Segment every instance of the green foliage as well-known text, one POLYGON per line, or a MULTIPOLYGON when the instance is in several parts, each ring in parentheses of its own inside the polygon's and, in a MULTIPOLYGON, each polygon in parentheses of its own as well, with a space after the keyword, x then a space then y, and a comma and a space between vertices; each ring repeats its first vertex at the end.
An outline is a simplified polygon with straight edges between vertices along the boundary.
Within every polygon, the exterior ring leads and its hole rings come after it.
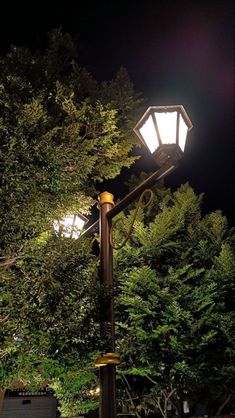
MULTIPOLYGON (((4 326, 2 334, 3 340, 1 348, 1 355, 3 363, 2 379, 3 383, 13 377, 14 373, 25 382, 25 364, 37 364, 37 369, 44 369, 43 376, 44 380, 55 377, 55 368, 62 368, 79 361, 87 353, 97 349, 97 336, 99 329, 97 314, 97 300, 99 296, 96 261, 93 256, 89 254, 91 250, 89 242, 78 241, 70 239, 57 240, 51 237, 45 244, 30 243, 23 257, 19 259, 13 269, 5 271, 2 282, 2 302, 4 326), (51 368, 49 377, 45 361, 55 365, 51 368), (23 340, 20 344, 15 340, 21 335, 23 340)), ((28 375, 33 376, 33 372, 28 375)))
MULTIPOLYGON (((228 229, 226 220, 219 211, 202 217, 201 212, 201 196, 197 197, 191 187, 187 184, 182 186, 174 193, 161 191, 157 208, 154 201, 153 211, 148 212, 146 221, 141 212, 130 241, 122 250, 115 253, 115 276, 118 282, 117 321, 117 343, 124 364, 118 369, 128 395, 126 399, 131 410, 139 413, 158 410, 166 417, 168 412, 162 406, 170 400, 177 405, 179 399, 191 399, 191 406, 202 398, 209 412, 214 415, 227 396, 234 394, 234 368, 235 342, 233 329, 235 324, 234 305, 234 277, 235 257, 233 232, 228 229), (208 393, 207 399, 202 397, 201 393, 208 393)), ((126 218, 124 230, 117 231, 116 237, 123 236, 128 228, 130 215, 126 218)))
POLYGON ((131 127, 131 121, 139 100, 135 94, 131 83, 125 70, 121 69, 113 81, 98 84, 85 69, 80 67, 75 46, 69 35, 63 35, 59 30, 51 32, 48 49, 44 52, 31 53, 28 49, 13 47, 6 57, 0 58, 0 133, 1 145, 0 149, 1 181, 0 185, 1 207, 1 247, 5 256, 18 252, 25 241, 36 236, 51 227, 53 220, 70 212, 79 212, 88 213, 99 182, 116 177, 123 166, 129 167, 136 158, 128 156, 135 142, 131 127))
POLYGON ((95 380, 93 369, 94 355, 103 348, 99 336, 99 316, 98 301, 100 293, 97 274, 97 261, 92 254, 91 243, 85 240, 55 239, 52 232, 53 221, 72 213, 89 213, 101 181, 116 177, 123 167, 130 167, 136 158, 129 155, 136 141, 132 131, 132 121, 140 100, 135 93, 126 71, 122 68, 112 81, 99 83, 95 81, 85 68, 80 66, 76 47, 68 34, 62 34, 60 30, 55 30, 50 34, 48 48, 44 51, 32 52, 26 48, 12 47, 9 53, 0 59, 0 195, 1 202, 0 215, 0 247, 2 330, 2 338, 0 351, 1 363, 1 387, 7 387, 15 377, 21 379, 27 387, 36 388, 46 383, 54 385, 64 415, 75 410, 85 411, 98 404, 87 395, 79 398, 79 389, 86 381, 95 380))
POLYGON ((54 380, 50 386, 55 392, 57 398, 59 402, 59 410, 62 417, 66 417, 77 416, 77 414, 84 414, 90 411, 98 408, 98 399, 91 396, 91 391, 96 381, 96 377, 92 369, 86 367, 82 368, 80 364, 79 370, 79 374, 77 369, 64 372, 62 377, 58 380, 54 380))

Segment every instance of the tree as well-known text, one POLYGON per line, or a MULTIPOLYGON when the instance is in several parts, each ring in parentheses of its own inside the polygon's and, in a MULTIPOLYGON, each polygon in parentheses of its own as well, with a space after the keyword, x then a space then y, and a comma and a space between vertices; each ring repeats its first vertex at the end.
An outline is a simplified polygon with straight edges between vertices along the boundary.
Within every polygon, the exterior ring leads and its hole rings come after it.
POLYGON ((8 55, 0 60, 0 87, 1 187, 1 246, 4 256, 11 258, 18 253, 25 241, 38 236, 42 232, 50 229, 54 219, 67 213, 81 211, 87 213, 94 202, 93 198, 96 192, 95 187, 105 179, 115 178, 123 167, 129 167, 136 158, 129 155, 135 140, 131 132, 131 119, 139 101, 125 70, 121 69, 114 80, 110 82, 97 83, 84 68, 80 66, 75 46, 69 36, 55 29, 50 36, 48 49, 44 52, 31 53, 28 49, 12 47, 8 55))
MULTIPOLYGON (((21 379, 30 389, 51 381, 58 393, 65 393, 69 381, 76 381, 74 388, 95 377, 90 365, 100 345, 98 336, 97 301, 99 294, 97 274, 97 261, 92 252, 91 243, 85 240, 55 239, 52 229, 54 220, 78 212, 88 215, 101 181, 116 177, 123 167, 129 167, 137 158, 129 155, 135 143, 132 133, 132 121, 139 102, 125 69, 121 68, 114 81, 97 83, 80 63, 77 50, 70 36, 56 29, 49 35, 49 47, 44 51, 31 52, 26 48, 12 47, 8 54, 0 59, 0 161, 1 178, 0 189, 1 203, 0 214, 1 222, 0 239, 1 247, 0 262, 2 285, 2 305, 1 384, 4 388, 16 377, 21 379)), ((84 411, 88 408, 81 399, 87 399, 87 390, 85 390, 73 410, 84 411)), ((72 408, 72 391, 71 402, 64 396, 61 409, 72 408)), ((95 403, 89 398, 89 407, 95 403)))
MULTIPOLYGON (((136 222, 131 239, 124 248, 116 253, 116 273, 118 301, 117 324, 118 347, 124 364, 117 370, 127 391, 123 401, 128 403, 130 409, 140 416, 151 411, 160 411, 165 418, 170 414, 169 405, 178 409, 178 413, 182 415, 182 402, 187 399, 192 409, 199 400, 203 403, 208 413, 213 415, 229 403, 231 407, 235 392, 234 369, 235 340, 233 331, 235 323, 234 307, 234 283, 235 265, 234 232, 228 229, 226 218, 218 211, 202 217, 201 204, 202 196, 197 197, 191 188, 186 184, 173 193, 159 190, 157 194, 160 199, 160 203, 155 202, 153 210, 144 215, 143 210, 136 222)), ((126 217, 124 230, 117 231, 116 240, 120 240, 128 227, 132 214, 126 217)))

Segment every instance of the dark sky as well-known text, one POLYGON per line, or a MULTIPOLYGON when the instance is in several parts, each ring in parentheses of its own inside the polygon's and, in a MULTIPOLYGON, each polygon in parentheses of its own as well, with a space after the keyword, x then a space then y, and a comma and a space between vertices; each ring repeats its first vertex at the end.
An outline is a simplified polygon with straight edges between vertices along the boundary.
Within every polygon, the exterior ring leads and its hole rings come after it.
MULTIPOLYGON (((73 36, 80 49, 81 60, 98 80, 111 79, 122 64, 126 67, 137 91, 142 92, 146 105, 183 104, 195 126, 189 135, 185 155, 180 168, 167 179, 167 184, 175 188, 188 180, 198 193, 205 193, 205 210, 221 209, 228 218, 231 224, 235 225, 235 161, 234 126, 234 1, 230 0, 209 1, 145 0, 87 1, 50 1, 46 2, 5 2, 1 10, 0 45, 2 53, 7 51, 11 43, 18 45, 26 45, 33 48, 45 45, 47 32, 54 27, 61 27, 73 36)), ((154 170, 154 163, 150 162, 146 153, 142 152, 143 156, 136 166, 135 171, 154 170)), ((125 171, 120 181, 126 180, 127 175, 125 171)), ((116 191, 118 179, 112 186, 116 191)))

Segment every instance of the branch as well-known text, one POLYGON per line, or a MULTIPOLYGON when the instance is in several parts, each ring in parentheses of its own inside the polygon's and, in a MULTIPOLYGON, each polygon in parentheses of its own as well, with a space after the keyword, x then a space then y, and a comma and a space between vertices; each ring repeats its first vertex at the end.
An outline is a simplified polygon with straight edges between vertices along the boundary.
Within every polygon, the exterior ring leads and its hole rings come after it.
POLYGON ((148 380, 154 384, 156 384, 158 383, 151 378, 152 377, 146 376, 145 376, 148 380))
POLYGON ((165 416, 164 413, 164 411, 161 406, 161 397, 159 397, 161 396, 157 397, 157 404, 160 411, 163 417, 165 416))
POLYGON ((172 389, 172 387, 170 393, 167 394, 167 392, 164 393, 165 399, 164 404, 164 408, 165 416, 167 416, 167 408, 168 402, 172 395, 174 394, 175 390, 176 389, 172 389))
POLYGON ((126 391, 127 393, 132 406, 132 407, 134 410, 138 418, 142 418, 141 417, 137 411, 136 412, 136 407, 133 401, 133 399, 130 392, 131 390, 131 388, 127 379, 124 375, 120 377, 124 380, 124 384, 126 385, 126 391))
POLYGON ((175 391, 176 390, 171 388, 171 390, 168 394, 166 390, 162 390, 160 395, 162 396, 157 397, 157 404, 160 411, 163 417, 167 417, 167 408, 168 402, 172 395, 173 395, 175 391), (164 407, 161 406, 161 397, 165 398, 164 399, 164 407))
POLYGON ((215 417, 218 417, 221 413, 224 407, 225 407, 232 397, 232 396, 230 393, 222 404, 218 409, 216 415, 215 413, 215 417))
POLYGON ((17 257, 12 257, 14 258, 8 259, 4 262, 0 264, 0 267, 4 268, 8 268, 9 267, 13 264, 14 264, 17 259, 17 257))
MULTIPOLYGON (((13 264, 14 264, 17 259, 18 259, 18 255, 14 256, 10 258, 7 257, 9 256, 2 256, 1 255, 0 260, 7 260, 5 261, 0 263, 0 267, 4 268, 8 268, 9 267, 13 264)), ((19 248, 18 253, 18 254, 20 253, 23 247, 23 245, 19 248)))
POLYGON ((168 395, 168 401, 170 399, 173 394, 174 394, 176 390, 171 387, 171 390, 169 394, 168 395))

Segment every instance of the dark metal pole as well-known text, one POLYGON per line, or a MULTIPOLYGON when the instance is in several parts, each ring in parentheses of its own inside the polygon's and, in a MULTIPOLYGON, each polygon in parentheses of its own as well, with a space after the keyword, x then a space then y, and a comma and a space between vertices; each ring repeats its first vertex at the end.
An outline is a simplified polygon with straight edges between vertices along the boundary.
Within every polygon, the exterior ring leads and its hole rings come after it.
MULTIPOLYGON (((99 197, 100 211, 99 225, 100 241, 100 251, 101 273, 101 283, 107 293, 105 299, 104 306, 102 306, 102 314, 103 316, 101 326, 101 338, 104 339, 106 346, 106 353, 114 353, 115 349, 114 320, 113 273, 113 252, 110 243, 110 229, 112 221, 107 219, 107 213, 114 207, 113 195, 107 192, 103 192, 99 197)), ((115 365, 106 365, 101 367, 100 368, 100 405, 99 418, 116 418, 116 408, 115 385, 115 365)))
MULTIPOLYGON (((99 418, 116 418, 115 368, 120 362, 120 356, 115 351, 115 337, 114 314, 113 276, 113 253, 110 241, 110 234, 112 222, 112 218, 122 211, 129 204, 141 194, 143 190, 155 184, 158 180, 162 179, 171 173, 176 167, 176 163, 169 160, 159 169, 155 172, 146 180, 137 187, 114 207, 113 195, 107 191, 100 194, 99 199, 100 212, 99 221, 100 249, 101 277, 101 284, 104 289, 105 295, 102 307, 101 330, 101 337, 105 344, 105 353, 102 353, 96 360, 96 366, 100 368, 100 401, 99 418)), ((87 231, 83 232, 80 236, 88 236, 97 229, 98 223, 97 221, 89 227, 87 231)))
POLYGON ((177 168, 177 163, 172 161, 170 158, 165 164, 150 176, 133 190, 116 205, 111 209, 107 215, 110 220, 114 217, 124 209, 133 201, 147 188, 149 188, 156 184, 156 182, 164 178, 171 173, 177 168))

